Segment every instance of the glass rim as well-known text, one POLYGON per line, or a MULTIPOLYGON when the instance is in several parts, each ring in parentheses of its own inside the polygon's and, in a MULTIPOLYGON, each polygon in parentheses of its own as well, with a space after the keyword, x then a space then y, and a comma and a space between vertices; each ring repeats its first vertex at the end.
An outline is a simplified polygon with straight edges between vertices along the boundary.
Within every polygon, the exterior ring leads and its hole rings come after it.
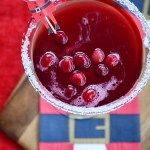
POLYGON ((118 4, 124 7, 134 15, 140 22, 142 26, 142 29, 146 35, 143 41, 144 44, 147 49, 145 49, 145 51, 147 50, 147 56, 145 64, 146 64, 146 68, 143 73, 142 77, 136 81, 134 87, 128 92, 123 96, 118 99, 114 100, 114 101, 107 104, 101 106, 88 108, 75 106, 65 103, 58 99, 53 96, 39 81, 37 77, 35 72, 34 72, 32 60, 30 59, 30 55, 28 51, 29 49, 30 44, 31 44, 29 39, 33 30, 37 27, 37 23, 33 20, 32 19, 30 23, 24 38, 22 42, 22 47, 21 51, 22 61, 25 71, 32 85, 41 96, 48 102, 59 109, 60 109, 69 113, 75 114, 78 115, 88 115, 92 116, 100 114, 108 113, 109 112, 117 109, 129 102, 138 95, 139 92, 141 91, 148 81, 150 77, 150 27, 149 27, 145 18, 135 5, 128 0, 116 0, 114 1, 120 3, 118 4))

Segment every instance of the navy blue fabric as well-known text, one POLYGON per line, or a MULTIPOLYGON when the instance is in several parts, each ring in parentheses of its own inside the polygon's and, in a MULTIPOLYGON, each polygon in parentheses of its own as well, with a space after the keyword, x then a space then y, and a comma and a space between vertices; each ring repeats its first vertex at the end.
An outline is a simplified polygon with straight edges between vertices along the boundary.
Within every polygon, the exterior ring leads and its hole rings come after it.
POLYGON ((75 137, 78 138, 101 138, 105 137, 105 131, 103 130, 96 130, 96 127, 99 126, 103 126, 104 124, 104 119, 86 119, 84 120, 76 120, 75 125, 75 137))
MULTIPOLYGON (((139 119, 139 115, 110 115, 110 143, 113 142, 140 142, 140 134, 139 119)), ((43 142, 69 142, 69 131, 70 129, 68 123, 69 125, 69 118, 65 116, 61 115, 48 115, 44 114, 39 118, 41 118, 40 123, 40 141, 43 142)), ((85 138, 83 139, 89 138, 93 139, 94 138, 101 138, 105 137, 105 131, 103 130, 96 130, 96 127, 101 126, 106 123, 101 119, 95 119, 91 118, 91 119, 78 120, 74 120, 74 128, 75 132, 74 134, 74 138, 85 138)), ((73 128, 72 125, 71 128, 73 128)))
POLYGON ((40 115, 40 141, 45 142, 63 142, 61 141, 65 142, 69 141, 68 126, 68 117, 63 116, 59 115, 40 115))
POLYGON ((139 115, 111 115, 110 120, 110 142, 140 142, 140 132, 139 119, 139 115))
POLYGON ((142 12, 144 4, 143 0, 129 0, 132 2, 136 5, 141 12, 142 12))

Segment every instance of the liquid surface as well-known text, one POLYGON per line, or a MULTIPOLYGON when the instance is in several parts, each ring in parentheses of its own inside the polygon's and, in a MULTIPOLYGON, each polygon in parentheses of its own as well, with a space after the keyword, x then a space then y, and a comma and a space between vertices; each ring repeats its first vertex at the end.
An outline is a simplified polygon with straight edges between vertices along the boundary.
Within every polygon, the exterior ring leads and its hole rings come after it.
MULTIPOLYGON (((33 60, 36 74, 43 85, 58 99, 69 104, 78 106, 95 107, 109 103, 125 95, 132 87, 140 75, 142 64, 143 49, 140 34, 135 24, 130 16, 121 8, 118 5, 106 0, 102 0, 101 2, 95 1, 77 1, 67 2, 63 7, 63 5, 55 12, 55 16, 61 28, 66 34, 68 37, 68 42, 64 44, 57 43, 53 36, 48 35, 44 26, 40 28, 34 47, 33 60), (41 69, 40 64, 42 59, 46 53, 51 55, 55 60, 46 68, 41 69), (62 67, 64 66, 64 55, 67 62, 69 57, 68 69, 62 67), (84 57, 83 62, 75 58, 78 54, 84 57), (101 50, 94 53, 96 49, 101 50), (109 56, 113 55, 113 57, 109 56)), ((47 59, 48 62, 51 59, 47 59)))

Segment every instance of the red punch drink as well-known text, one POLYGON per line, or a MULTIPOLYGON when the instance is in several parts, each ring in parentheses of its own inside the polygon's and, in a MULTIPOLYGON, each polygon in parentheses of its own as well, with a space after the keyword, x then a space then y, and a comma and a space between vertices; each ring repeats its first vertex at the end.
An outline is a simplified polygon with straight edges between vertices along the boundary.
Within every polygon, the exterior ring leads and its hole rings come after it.
MULTIPOLYGON (((65 2, 58 6, 58 7, 54 13, 54 15, 60 27, 56 34, 52 34, 48 35, 47 30, 43 25, 38 25, 33 38, 31 49, 32 53, 31 57, 34 69, 32 74, 25 66, 28 75, 34 76, 34 78, 30 78, 30 80, 40 93, 49 101, 56 106, 70 112, 78 114, 95 114, 107 112, 120 106, 134 97, 141 89, 143 85, 134 91, 133 88, 138 85, 137 83, 141 77, 143 67, 143 63, 145 60, 145 50, 143 38, 137 25, 142 21, 134 16, 134 12, 130 14, 130 10, 116 2, 109 0, 98 0, 100 1, 92 0, 82 0, 76 1, 74 0, 65 2), (130 94, 133 89, 134 93, 130 94)), ((23 62, 26 63, 24 58, 23 62)))
POLYGON ((55 39, 54 35, 48 35, 45 27, 43 25, 40 29, 35 42, 34 49, 33 58, 35 70, 38 77, 42 84, 57 98, 64 102, 72 105, 92 107, 106 104, 113 101, 126 94, 131 88, 139 77, 141 72, 143 51, 141 36, 132 18, 127 13, 120 10, 116 4, 112 6, 103 2, 91 1, 75 1, 71 2, 68 2, 55 12, 55 17, 61 27, 68 37, 66 44, 57 43, 59 39, 55 39))

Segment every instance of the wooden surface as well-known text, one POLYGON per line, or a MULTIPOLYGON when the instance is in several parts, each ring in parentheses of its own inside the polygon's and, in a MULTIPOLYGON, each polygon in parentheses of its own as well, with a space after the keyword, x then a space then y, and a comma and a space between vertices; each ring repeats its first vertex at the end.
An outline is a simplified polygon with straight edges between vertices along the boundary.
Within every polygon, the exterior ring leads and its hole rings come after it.
POLYGON ((38 95, 33 88, 26 77, 27 76, 23 76, 20 82, 17 87, 16 87, 12 93, 6 106, 3 112, 1 113, 0 114, 0 129, 7 133, 9 137, 10 137, 19 143, 25 149, 31 150, 35 150, 37 149, 38 133, 38 95))
MULTIPOLYGON (((32 150, 36 150, 38 146, 38 95, 34 90, 30 84, 25 76, 24 75, 22 79, 16 88, 13 92, 9 99, 10 99, 8 104, 7 104, 5 109, 0 115, 0 129, 4 130, 10 137, 14 139, 21 145, 22 145, 23 149, 32 150)), ((140 95, 141 97, 140 101, 141 117, 141 128, 142 146, 142 150, 150 150, 150 82, 149 82, 140 95)))
POLYGON ((141 117, 141 129, 142 145, 142 149, 145 150, 150 150, 150 80, 149 82, 142 92, 141 91, 140 97, 141 95, 140 101, 141 117))

